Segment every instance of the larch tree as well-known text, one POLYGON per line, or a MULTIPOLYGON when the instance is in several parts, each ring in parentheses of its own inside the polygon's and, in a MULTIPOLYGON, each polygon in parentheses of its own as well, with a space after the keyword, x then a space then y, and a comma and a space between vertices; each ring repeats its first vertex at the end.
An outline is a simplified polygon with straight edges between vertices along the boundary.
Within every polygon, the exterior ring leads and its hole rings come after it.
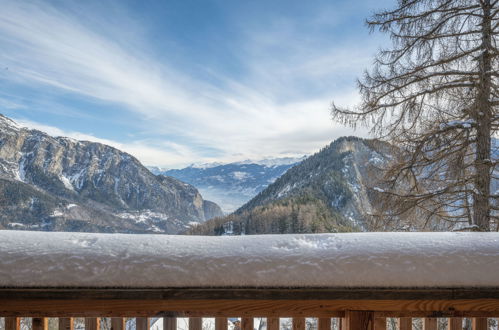
POLYGON ((386 219, 414 215, 425 222, 439 221, 467 223, 477 230, 489 231, 497 220, 496 213, 498 196, 495 190, 491 192, 497 160, 494 156, 494 138, 497 134, 499 122, 498 59, 499 0, 399 0, 396 8, 375 14, 367 23, 370 28, 390 35, 392 42, 391 48, 379 52, 371 69, 367 70, 358 83, 362 101, 356 108, 343 108, 333 103, 331 111, 334 119, 354 126, 364 124, 371 128, 371 133, 378 138, 389 141, 400 148, 400 155, 393 160, 383 176, 384 186, 374 187, 374 193, 380 194, 386 205, 378 215, 386 219))

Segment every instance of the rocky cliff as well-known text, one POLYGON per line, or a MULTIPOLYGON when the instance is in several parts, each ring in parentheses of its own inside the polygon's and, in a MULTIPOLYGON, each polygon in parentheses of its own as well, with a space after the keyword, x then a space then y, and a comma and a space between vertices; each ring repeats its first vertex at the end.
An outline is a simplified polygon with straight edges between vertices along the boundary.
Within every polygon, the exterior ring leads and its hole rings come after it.
POLYGON ((2 208, 0 215, 0 227, 7 228, 76 231, 141 232, 177 233, 185 229, 191 223, 200 223, 212 217, 222 215, 221 209, 215 204, 204 200, 196 188, 171 177, 155 176, 133 156, 106 145, 84 141, 78 141, 62 137, 52 137, 42 132, 19 127, 14 121, 0 115, 0 204, 2 208))

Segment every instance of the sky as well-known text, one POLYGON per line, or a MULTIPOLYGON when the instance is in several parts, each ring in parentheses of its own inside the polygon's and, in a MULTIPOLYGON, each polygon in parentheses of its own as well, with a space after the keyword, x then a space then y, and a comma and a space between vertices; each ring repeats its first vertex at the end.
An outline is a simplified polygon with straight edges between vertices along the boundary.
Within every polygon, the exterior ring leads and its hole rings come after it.
POLYGON ((392 7, 394 1, 368 0, 123 0, 74 1, 69 0, 0 0, 0 112, 25 126, 38 129, 53 135, 106 143, 132 154, 146 165, 179 168, 194 163, 225 162, 306 155, 317 151, 336 138, 346 135, 368 136, 366 129, 353 130, 332 121, 329 109, 331 102, 344 106, 353 106, 359 102, 355 81, 372 63, 376 53, 388 43, 387 37, 378 33, 370 33, 364 22, 373 12, 392 7))

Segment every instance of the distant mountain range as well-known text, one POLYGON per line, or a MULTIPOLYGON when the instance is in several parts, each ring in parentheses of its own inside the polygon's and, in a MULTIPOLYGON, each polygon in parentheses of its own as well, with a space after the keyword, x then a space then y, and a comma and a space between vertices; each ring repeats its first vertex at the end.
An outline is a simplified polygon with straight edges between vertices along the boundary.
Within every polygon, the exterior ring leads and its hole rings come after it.
POLYGON ((177 233, 183 231, 191 225, 223 214, 219 206, 214 203, 203 199, 197 188, 171 177, 153 174, 133 156, 106 145, 84 141, 78 141, 62 137, 52 137, 42 132, 20 127, 13 121, 0 115, 0 229, 20 229, 62 231, 73 231, 155 233, 177 233))
POLYGON ((164 170, 160 168, 149 167, 154 174, 161 174, 173 177, 190 184, 196 187, 201 193, 205 197, 215 202, 222 207, 225 212, 229 213, 234 211, 255 196, 281 176, 289 169, 306 158, 305 156, 300 158, 282 158, 266 159, 258 161, 247 161, 224 164, 216 163, 208 164, 194 165, 181 169, 164 170))
MULTIPOLYGON (((371 230, 370 215, 379 208, 382 186, 378 185, 382 168, 401 151, 388 143, 374 140, 351 137, 340 138, 310 157, 271 159, 257 162, 249 161, 226 164, 210 164, 194 165, 178 170, 148 169, 132 156, 103 144, 50 136, 42 132, 20 127, 13 121, 0 115, 0 229, 20 229, 58 231, 77 231, 222 235, 236 234, 338 232, 371 230), (203 199, 201 194, 217 203, 203 199), (223 204, 224 214, 218 204, 223 204)), ((418 229, 409 226, 401 218, 385 230, 405 230, 418 229)), ((499 143, 494 138, 493 159, 497 159, 499 143)), ((499 180, 494 180, 491 189, 497 194, 499 180)), ((453 229, 449 224, 446 228, 436 227, 429 230, 453 229)))
MULTIPOLYGON (((372 223, 370 215, 380 209, 383 190, 381 180, 383 173, 382 169, 391 160, 398 156, 402 151, 386 142, 355 137, 344 137, 336 140, 318 152, 291 168, 273 183, 233 213, 227 216, 213 219, 188 230, 189 234, 218 235, 262 234, 275 233, 298 233, 364 231, 372 230, 374 225, 385 230, 418 230, 423 229, 435 231, 460 229, 468 223, 417 222, 407 222, 405 218, 396 219, 388 224, 372 223)), ((499 144, 497 139, 493 139, 493 149, 492 156, 494 160, 498 159, 499 144)), ((491 192, 499 191, 498 179, 492 181, 491 192)))
POLYGON ((374 140, 370 140, 354 137, 344 137, 336 140, 319 152, 297 164, 231 215, 208 221, 189 230, 191 234, 219 235, 226 234, 298 233, 315 232, 328 232, 368 230, 367 217, 376 207, 376 190, 372 189, 379 172, 375 169, 382 166, 393 157, 395 150, 390 144, 374 140))

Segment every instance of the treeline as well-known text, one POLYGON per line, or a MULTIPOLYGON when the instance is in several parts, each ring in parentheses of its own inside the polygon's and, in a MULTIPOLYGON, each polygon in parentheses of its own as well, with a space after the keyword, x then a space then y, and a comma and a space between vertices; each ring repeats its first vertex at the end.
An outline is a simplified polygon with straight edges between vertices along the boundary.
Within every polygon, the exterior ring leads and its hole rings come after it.
POLYGON ((271 234, 304 233, 343 232, 357 231, 358 229, 353 227, 345 221, 343 217, 329 208, 323 201, 312 196, 306 194, 301 196, 288 198, 274 202, 222 218, 216 218, 194 227, 188 230, 187 234, 196 235, 218 235, 231 234, 236 235, 247 234, 271 234))

